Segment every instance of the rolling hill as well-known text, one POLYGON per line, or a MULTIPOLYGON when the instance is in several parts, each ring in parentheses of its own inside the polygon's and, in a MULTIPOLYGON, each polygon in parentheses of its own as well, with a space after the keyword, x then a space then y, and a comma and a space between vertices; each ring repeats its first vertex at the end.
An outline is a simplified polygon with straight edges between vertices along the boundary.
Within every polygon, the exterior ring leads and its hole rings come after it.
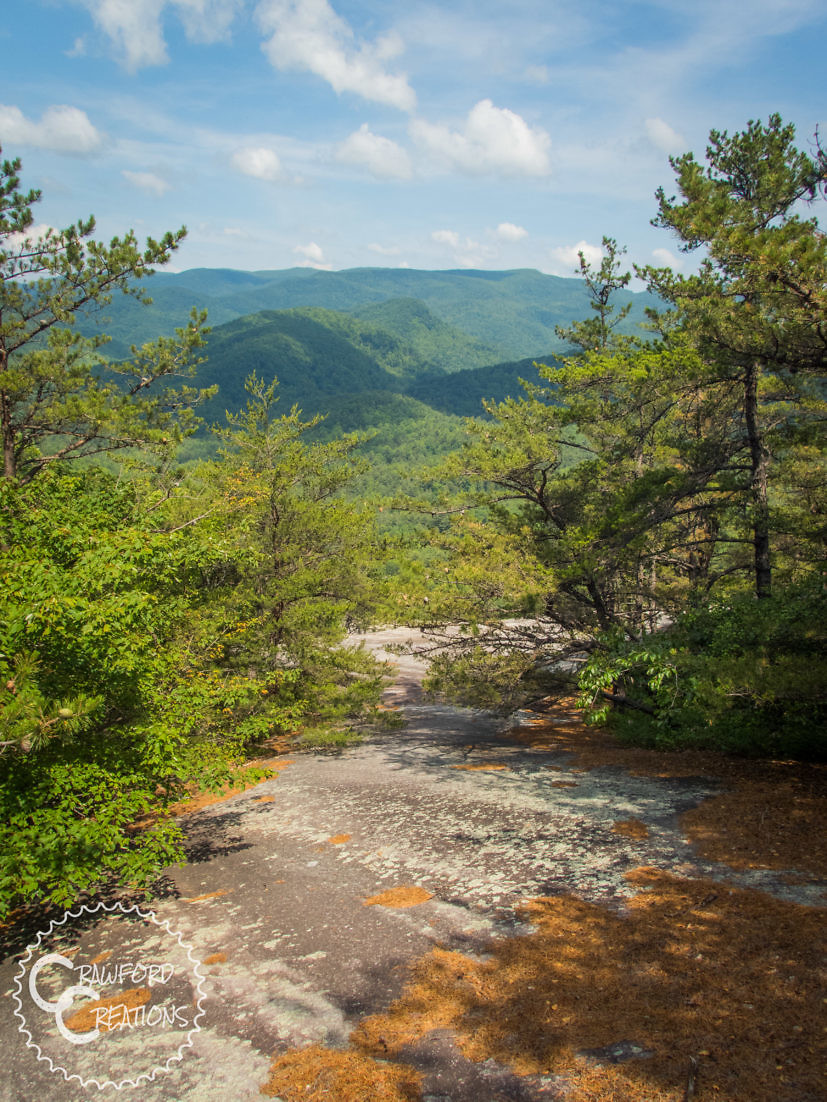
POLYGON ((203 408, 208 421, 222 420, 225 409, 235 411, 245 403, 244 379, 253 372, 268 382, 275 376, 279 382, 280 408, 286 410, 296 403, 306 416, 322 412, 345 430, 370 428, 381 406, 384 422, 395 408, 401 420, 426 407, 451 416, 482 416, 482 398, 498 400, 520 393, 519 378, 537 378, 531 359, 448 371, 441 365, 461 363, 466 349, 484 361, 484 348, 433 316, 422 304, 412 300, 395 300, 367 311, 368 317, 388 317, 397 334, 359 316, 315 308, 257 312, 214 328, 207 339, 206 361, 199 370, 199 385, 219 384, 219 394, 203 408), (407 338, 398 334, 406 332, 406 319, 411 319, 407 338), (363 413, 354 419, 356 409, 363 413))
MULTIPOLYGON (((279 271, 242 272, 224 269, 194 269, 180 273, 158 272, 146 284, 154 303, 147 308, 128 298, 115 299, 108 308, 102 325, 113 338, 109 351, 113 358, 127 356, 130 344, 139 344, 185 323, 191 306, 206 307, 213 326, 263 311, 315 307, 352 314, 412 341, 419 325, 419 340, 426 342, 429 323, 419 324, 412 303, 389 305, 393 300, 419 300, 434 318, 461 332, 469 343, 444 356, 443 370, 500 362, 543 356, 562 347, 554 328, 588 316, 589 308, 583 280, 550 276, 531 269, 498 272, 474 270, 440 271, 368 268, 332 272, 298 268, 279 271)), ((644 318, 644 309, 657 301, 647 293, 619 292, 617 304, 632 303, 632 310, 625 326, 632 328, 644 318)))
MULTIPOLYGON (((207 424, 224 421, 224 410, 236 411, 245 403, 244 379, 253 372, 268 382, 277 377, 281 412, 297 405, 305 416, 325 414, 322 436, 356 430, 375 433, 367 449, 375 461, 401 470, 457 447, 462 434, 460 417, 484 417, 482 399, 500 400, 521 394, 520 379, 537 380, 535 361, 550 363, 564 348, 554 329, 589 315, 589 305, 583 281, 542 275, 535 271, 417 271, 405 269, 355 269, 336 273, 304 269, 252 272, 216 269, 195 269, 180 273, 155 273, 148 285, 154 301, 148 308, 128 298, 114 300, 102 322, 113 339, 107 350, 113 359, 129 355, 129 346, 169 332, 186 321, 191 306, 207 307, 211 328, 197 382, 202 386, 218 383, 220 393, 201 410, 207 424)), ((624 329, 633 331, 654 299, 647 294, 618 294, 618 303, 633 303, 624 329)), ((194 451, 210 446, 204 438, 194 451)))

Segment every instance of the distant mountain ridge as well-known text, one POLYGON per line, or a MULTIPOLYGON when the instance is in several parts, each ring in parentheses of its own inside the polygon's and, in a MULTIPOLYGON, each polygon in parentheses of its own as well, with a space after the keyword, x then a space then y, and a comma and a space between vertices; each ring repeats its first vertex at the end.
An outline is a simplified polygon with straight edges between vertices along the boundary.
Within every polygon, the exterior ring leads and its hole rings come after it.
POLYGON ((418 300, 393 300, 365 311, 369 317, 387 318, 397 334, 359 316, 314 307, 279 311, 260 311, 214 328, 207 338, 206 361, 198 370, 198 385, 218 384, 219 393, 203 410, 209 420, 221 420, 224 410, 236 411, 246 400, 244 381, 252 372, 266 381, 278 378, 281 409, 299 405, 306 415, 321 413, 369 428, 371 417, 354 420, 354 404, 363 396, 366 407, 409 411, 421 405, 452 416, 481 416, 483 398, 498 400, 520 392, 519 379, 537 377, 531 360, 489 365, 484 346, 436 318, 418 300), (461 368, 461 364, 478 358, 484 366, 461 368))
MULTIPOLYGON (((138 344, 185 324, 191 306, 206 307, 213 327, 263 310, 280 310, 313 307, 355 314, 395 332, 393 319, 370 314, 391 300, 419 300, 433 316, 486 349, 489 363, 536 357, 562 347, 554 328, 588 316, 589 304, 583 279, 546 275, 532 269, 489 271, 470 269, 430 271, 413 269, 359 268, 334 272, 303 268, 282 270, 249 272, 226 269, 191 269, 179 273, 157 272, 146 284, 154 304, 146 308, 128 298, 116 300, 107 308, 104 329, 114 338, 109 350, 112 357, 127 356, 130 344, 138 344)), ((645 308, 658 303, 648 292, 618 292, 617 303, 633 305, 625 328, 631 328, 644 319, 645 308)), ((484 365, 477 361, 447 368, 484 365)))
MULTIPOLYGON (((113 300, 100 324, 113 339, 105 349, 112 359, 128 357, 130 348, 186 324, 192 307, 207 308, 211 328, 196 382, 203 386, 218 383, 220 393, 200 410, 207 424, 224 421, 224 410, 237 411, 247 401, 243 382, 253 371, 267 382, 277 377, 280 412, 298 406, 306 418, 320 412, 327 417, 320 433, 357 430, 375 434, 367 449, 387 465, 407 468, 454 447, 462 437, 461 416, 484 416, 483 399, 498 401, 521 394, 520 379, 537 380, 534 361, 551 363, 565 348, 554 329, 590 316, 589 299, 582 279, 547 276, 531 269, 497 272, 467 270, 356 269, 334 272, 302 268, 279 271, 246 272, 229 269, 194 269, 180 273, 158 272, 146 284, 154 303, 146 307, 128 297, 113 300)), ((632 304, 623 329, 632 332, 657 300, 648 294, 624 292, 617 295, 618 305, 632 304)))

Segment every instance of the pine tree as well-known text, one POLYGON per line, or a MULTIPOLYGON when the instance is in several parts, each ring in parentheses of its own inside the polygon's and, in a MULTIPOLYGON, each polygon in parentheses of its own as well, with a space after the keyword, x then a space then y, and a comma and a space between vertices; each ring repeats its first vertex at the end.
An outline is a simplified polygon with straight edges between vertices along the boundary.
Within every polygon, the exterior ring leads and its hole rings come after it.
POLYGON ((667 269, 641 269, 638 273, 648 280, 649 288, 676 307, 700 354, 714 369, 714 389, 721 395, 739 394, 732 432, 740 439, 744 470, 743 486, 752 532, 755 590, 759 598, 770 595, 772 582, 772 545, 777 523, 773 516, 773 479, 798 446, 818 444, 824 421, 823 382, 827 356, 827 239, 814 218, 804 218, 804 207, 822 196, 827 174, 827 158, 819 148, 814 158, 794 147, 795 129, 773 114, 766 125, 752 121, 742 133, 711 132, 705 167, 690 153, 671 159, 681 198, 657 191, 659 212, 652 224, 674 231, 684 252, 706 249, 697 275, 681 276, 667 269))
POLYGON ((117 290, 148 301, 138 283, 158 265, 167 262, 186 234, 185 228, 166 233, 159 242, 149 238, 141 249, 132 230, 107 244, 90 239, 95 227, 94 218, 83 219, 64 229, 33 233, 33 207, 41 198, 40 190, 19 191, 21 160, 16 159, 0 165, 0 438, 2 442, 4 479, 25 483, 56 462, 135 446, 172 448, 193 425, 192 408, 205 394, 187 386, 174 389, 166 384, 171 377, 191 374, 206 315, 193 311, 188 325, 179 330, 176 338, 162 338, 133 351, 130 361, 108 365, 99 350, 109 339, 102 334, 89 338, 79 335, 72 327, 78 316, 106 305, 117 290))

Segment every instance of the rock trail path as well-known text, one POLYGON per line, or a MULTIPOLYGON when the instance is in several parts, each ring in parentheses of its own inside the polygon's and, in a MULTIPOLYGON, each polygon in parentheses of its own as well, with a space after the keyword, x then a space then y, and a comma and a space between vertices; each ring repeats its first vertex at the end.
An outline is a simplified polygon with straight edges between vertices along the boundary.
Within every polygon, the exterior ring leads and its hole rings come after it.
MULTIPOLYGON (((385 1009, 403 988, 409 964, 437 944, 481 954, 491 936, 527 932, 514 913, 521 900, 565 891, 618 908, 633 892, 623 873, 644 864, 692 875, 716 877, 804 902, 811 888, 791 886, 776 874, 733 870, 697 859, 678 828, 679 815, 715 791, 709 781, 632 777, 613 767, 577 772, 566 754, 532 751, 506 737, 500 720, 485 714, 423 702, 419 686, 425 664, 411 655, 393 656, 399 675, 384 700, 405 715, 406 727, 383 732, 338 755, 296 754, 274 779, 189 817, 191 861, 169 872, 171 893, 145 906, 188 942, 202 966, 205 1015, 180 1063, 136 1088, 90 1088, 82 1069, 104 1056, 111 1081, 120 1083, 147 1065, 147 1029, 122 1029, 105 1034, 86 1051, 69 1053, 86 1087, 37 1060, 13 1012, 18 954, 0 964, 4 1074, 0 1079, 1 1102, 80 1102, 96 1097, 140 1098, 142 1102, 243 1102, 259 1098, 273 1052, 312 1042, 342 1046, 361 1016, 385 1009), (364 903, 375 895, 405 886, 431 893, 427 900, 404 909, 364 903), (616 820, 641 819, 649 836, 638 840, 612 832, 616 820)), ((433 1036, 419 1053, 427 1097, 452 1102, 559 1098, 552 1081, 520 1080, 495 1064, 469 1065, 447 1037, 433 1036)), ((51 948, 114 957, 147 951, 147 935, 116 914, 80 933, 71 930, 51 948)), ((181 1032, 156 1030, 151 1041, 163 1053, 174 1053, 181 1032)), ((406 633, 387 631, 363 637, 377 654, 406 633)), ((37 1014, 23 989, 23 1011, 37 1014)), ((163 935, 150 942, 163 954, 163 935)))

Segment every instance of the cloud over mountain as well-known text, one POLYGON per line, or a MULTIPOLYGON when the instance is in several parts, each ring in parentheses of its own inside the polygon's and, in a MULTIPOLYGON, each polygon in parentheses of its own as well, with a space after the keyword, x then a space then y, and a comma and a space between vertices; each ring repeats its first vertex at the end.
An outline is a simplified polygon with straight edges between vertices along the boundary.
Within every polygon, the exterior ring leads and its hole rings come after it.
POLYGON ((549 155, 551 139, 543 129, 530 127, 520 115, 507 109, 496 107, 490 99, 483 99, 472 108, 461 130, 415 118, 411 123, 410 132, 413 140, 439 164, 470 175, 499 174, 509 176, 546 176, 551 170, 549 155))
POLYGON ((282 70, 304 70, 326 80, 337 93, 351 92, 371 101, 387 104, 405 111, 413 111, 417 97, 405 77, 388 71, 387 64, 402 52, 403 44, 398 35, 392 34, 379 37, 373 42, 359 41, 348 23, 336 13, 326 0, 263 0, 257 10, 257 20, 264 33, 270 36, 262 47, 273 67, 282 70))
POLYGON ((413 173, 410 159, 406 151, 396 143, 389 139, 371 132, 367 124, 363 124, 360 128, 349 136, 336 150, 336 159, 342 162, 367 168, 376 177, 389 179, 409 179, 413 173))
POLYGON ((265 147, 248 147, 236 151, 232 157, 232 162, 235 168, 243 174, 254 178, 269 181, 278 180, 282 174, 281 164, 277 154, 272 149, 265 147))

